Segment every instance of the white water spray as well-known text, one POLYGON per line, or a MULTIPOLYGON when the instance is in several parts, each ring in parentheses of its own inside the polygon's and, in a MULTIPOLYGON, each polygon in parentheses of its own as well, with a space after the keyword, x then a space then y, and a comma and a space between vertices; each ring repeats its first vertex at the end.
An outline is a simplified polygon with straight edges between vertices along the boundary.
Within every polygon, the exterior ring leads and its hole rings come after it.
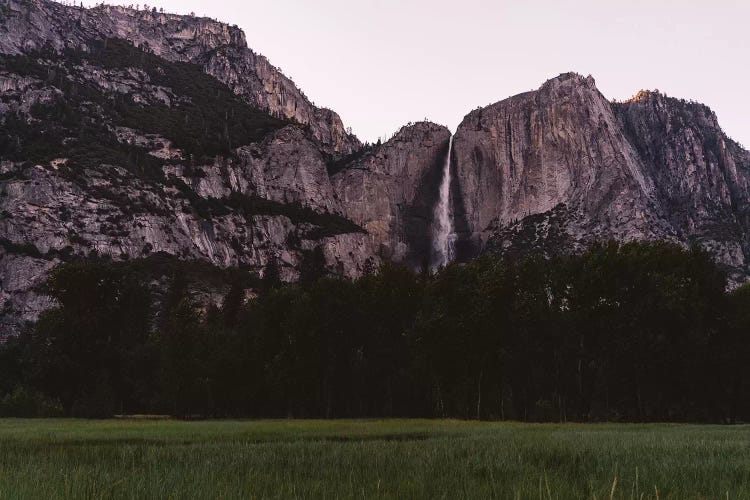
POLYGON ((450 197, 451 179, 451 157, 453 142, 453 136, 451 136, 447 155, 444 162, 443 175, 439 191, 439 199, 434 210, 432 232, 432 244, 431 267, 435 270, 450 263, 454 259, 455 237, 451 209, 450 197))

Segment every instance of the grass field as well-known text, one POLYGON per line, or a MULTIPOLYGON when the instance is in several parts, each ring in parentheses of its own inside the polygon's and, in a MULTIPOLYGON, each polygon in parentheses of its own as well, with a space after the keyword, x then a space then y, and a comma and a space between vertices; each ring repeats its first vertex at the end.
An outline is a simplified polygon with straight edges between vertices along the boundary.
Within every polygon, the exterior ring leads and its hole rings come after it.
POLYGON ((676 498, 750 498, 750 427, 663 425, 547 425, 410 420, 366 421, 210 421, 202 422, 140 421, 0 420, 0 498, 52 499, 57 498, 122 498, 137 499, 196 498, 521 498, 543 499, 558 498, 676 498))

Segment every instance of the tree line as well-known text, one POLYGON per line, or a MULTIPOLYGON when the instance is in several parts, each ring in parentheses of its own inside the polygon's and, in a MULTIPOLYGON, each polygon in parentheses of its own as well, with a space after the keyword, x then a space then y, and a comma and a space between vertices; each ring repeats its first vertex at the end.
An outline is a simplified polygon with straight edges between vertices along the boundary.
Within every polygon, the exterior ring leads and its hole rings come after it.
POLYGON ((233 280, 218 305, 206 305, 195 296, 196 285, 179 272, 159 281, 131 267, 104 261, 67 263, 52 273, 47 289, 59 306, 47 312, 23 334, 6 342, 0 350, 0 410, 7 415, 64 415, 105 417, 117 414, 154 413, 186 417, 444 417, 541 421, 671 421, 736 422, 750 419, 750 386, 745 368, 750 358, 750 286, 727 292, 725 276, 705 252, 661 243, 597 244, 582 255, 548 258, 532 256, 516 259, 488 255, 467 264, 453 264, 431 275, 387 265, 354 281, 308 271, 297 284, 281 284, 275 272, 253 285, 259 295, 249 298, 245 281, 233 280))

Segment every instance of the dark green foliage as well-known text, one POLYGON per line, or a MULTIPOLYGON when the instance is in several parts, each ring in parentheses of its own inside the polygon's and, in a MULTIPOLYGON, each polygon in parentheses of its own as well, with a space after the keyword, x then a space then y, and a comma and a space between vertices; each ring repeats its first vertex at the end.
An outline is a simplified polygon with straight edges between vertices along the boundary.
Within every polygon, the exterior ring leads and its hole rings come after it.
POLYGON ((112 39, 91 45, 89 53, 72 52, 65 55, 66 59, 72 63, 88 62, 106 68, 113 69, 134 67, 145 71, 153 84, 169 88, 182 100, 173 107, 162 106, 140 106, 127 99, 114 99, 115 111, 126 126, 162 135, 174 141, 176 145, 196 158, 210 157, 219 154, 228 155, 232 149, 262 139, 267 133, 282 127, 285 123, 247 105, 226 86, 204 72, 200 66, 187 63, 169 62, 142 49, 136 48, 125 40, 112 39))
POLYGON ((177 301, 162 312, 164 319, 158 340, 159 354, 159 377, 161 381, 160 398, 165 409, 175 415, 189 415, 213 408, 211 398, 206 379, 206 367, 202 354, 206 338, 202 334, 201 319, 196 306, 184 289, 178 289, 170 292, 177 301))
POLYGON ((730 421, 734 423, 738 418, 745 420, 750 412, 750 399, 747 395, 750 391, 750 378, 747 372, 747 364, 750 357, 750 342, 748 342, 748 332, 750 332, 750 285, 746 284, 730 294, 728 298, 727 324, 726 328, 721 329, 711 342, 710 351, 718 353, 705 361, 711 372, 711 380, 718 388, 710 401, 716 406, 718 411, 728 414, 730 421))
POLYGON ((167 185, 177 188, 182 196, 189 201, 191 206, 200 217, 209 220, 213 217, 220 217, 233 213, 237 213, 249 218, 256 216, 284 216, 288 218, 296 225, 306 223, 315 226, 304 234, 305 239, 316 240, 340 234, 355 233, 365 233, 362 228, 350 220, 340 215, 323 212, 318 212, 297 202, 289 203, 283 203, 255 196, 234 192, 227 198, 204 198, 195 193, 183 180, 171 176, 167 181, 167 185))
POLYGON ((91 44, 88 52, 70 50, 59 58, 47 59, 53 55, 40 53, 21 56, 0 56, 0 69, 39 79, 62 92, 50 104, 36 104, 32 110, 33 121, 28 122, 13 115, 6 115, 0 135, 0 158, 44 163, 58 157, 69 158, 70 176, 81 175, 82 168, 97 168, 102 164, 120 165, 148 180, 161 179, 161 161, 134 146, 120 144, 109 131, 108 124, 124 126, 166 137, 195 161, 231 154, 233 148, 259 140, 286 123, 251 107, 232 93, 230 89, 202 71, 198 65, 170 62, 133 46, 126 41, 114 39, 91 44), (75 66, 85 63, 111 69, 139 68, 147 74, 151 84, 169 88, 180 98, 170 106, 161 104, 145 105, 135 101, 132 96, 102 91, 90 83, 77 81, 75 66))
POLYGON ((245 268, 220 268, 204 261, 196 260, 182 260, 162 252, 157 252, 145 258, 121 262, 114 262, 106 260, 101 260, 100 264, 108 266, 120 273, 137 275, 146 281, 159 280, 165 278, 171 279, 177 275, 187 283, 197 283, 209 288, 222 288, 231 283, 236 283, 244 289, 257 287, 260 281, 257 275, 245 268))
POLYGON ((11 254, 17 254, 31 257, 44 258, 45 256, 36 246, 30 243, 16 244, 5 238, 0 238, 0 246, 7 252, 11 254))
POLYGON ((503 258, 488 256, 464 265, 451 265, 434 275, 415 273, 388 265, 353 282, 327 276, 318 251, 308 253, 300 284, 281 285, 277 261, 269 262, 262 282, 241 273, 225 281, 225 298, 210 305, 198 303, 188 284, 202 278, 163 258, 125 264, 100 263, 67 265, 53 275, 49 288, 62 306, 43 315, 34 330, 1 349, 0 396, 23 386, 60 401, 68 414, 100 415, 115 412, 167 412, 178 415, 305 417, 421 416, 544 421, 702 421, 731 422, 750 418, 750 381, 744 373, 750 351, 750 295, 747 286, 727 295, 724 277, 705 253, 660 243, 596 244, 582 256, 503 258), (167 282, 167 292, 149 298, 148 275, 167 282), (261 292, 258 298, 245 302, 248 287, 261 292))
POLYGON ((340 215, 328 213, 321 213, 297 203, 282 203, 257 197, 253 197, 233 192, 229 197, 219 201, 227 207, 246 216, 261 215, 274 215, 287 216, 294 224, 307 223, 317 226, 307 233, 304 238, 315 240, 339 234, 365 232, 362 228, 350 220, 340 215))
POLYGON ((280 287, 282 283, 281 278, 279 265, 276 258, 272 257, 265 267, 262 280, 262 291, 267 292, 280 287))
POLYGON ((314 283, 328 275, 328 272, 324 253, 321 247, 317 246, 312 250, 302 252, 302 258, 299 267, 300 276, 298 281, 302 284, 314 283))
POLYGON ((140 365, 142 350, 148 349, 149 324, 151 315, 151 302, 148 287, 136 273, 124 273, 105 264, 86 264, 76 263, 61 267, 52 274, 48 284, 48 292, 61 306, 43 315, 30 338, 30 358, 28 362, 30 379, 43 391, 59 398, 67 414, 86 416, 110 415, 117 409, 125 409, 144 403, 136 398, 140 390, 140 365))
POLYGON ((21 381, 24 376, 24 369, 25 345, 19 338, 8 338, 0 348, 0 391, 1 399, 9 395, 18 388, 21 387, 21 381))
POLYGON ((5 238, 0 238, 0 247, 6 252, 10 254, 22 255, 28 257, 51 260, 56 259, 64 261, 68 261, 73 259, 73 249, 70 245, 59 250, 53 249, 43 252, 31 243, 15 243, 5 238))
MULTIPOLYGON (((222 287, 230 281, 242 289, 258 285, 258 279, 251 273, 239 269, 223 270, 202 262, 187 262, 162 254, 155 254, 146 259, 123 262, 112 262, 104 259, 85 262, 72 262, 59 267, 49 279, 46 291, 60 306, 44 313, 32 330, 16 339, 10 339, 0 350, 0 373, 3 382, 0 386, 0 398, 28 382, 34 391, 22 393, 35 395, 38 390, 60 401, 66 414, 76 416, 99 417, 147 408, 172 411, 154 385, 163 353, 160 342, 152 336, 154 325, 161 327, 174 324, 174 316, 188 304, 187 287, 179 288, 176 297, 152 292, 153 284, 168 279, 194 283, 210 288, 222 287)), ((41 410, 32 416, 43 416, 41 410)))
POLYGON ((22 386, 18 386, 11 392, 6 394, 0 401, 0 417, 37 417, 44 418, 64 416, 64 412, 59 402, 48 398, 38 391, 31 390, 22 386))
POLYGON ((368 154, 376 150, 380 143, 376 144, 378 145, 367 144, 351 154, 332 158, 327 163, 327 170, 330 177, 337 173, 348 168, 353 164, 362 159, 368 154))

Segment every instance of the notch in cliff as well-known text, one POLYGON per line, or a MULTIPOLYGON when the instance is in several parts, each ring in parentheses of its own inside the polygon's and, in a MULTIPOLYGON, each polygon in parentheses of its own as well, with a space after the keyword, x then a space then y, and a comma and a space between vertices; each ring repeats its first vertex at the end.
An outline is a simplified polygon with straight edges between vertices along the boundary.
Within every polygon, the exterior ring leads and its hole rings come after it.
POLYGON ((380 256, 385 259, 406 264, 414 268, 421 268, 429 266, 431 247, 431 229, 445 157, 449 146, 450 132, 446 127, 429 122, 419 122, 401 128, 388 142, 374 147, 362 155, 356 155, 347 163, 338 166, 332 181, 345 215, 366 229, 380 256))

